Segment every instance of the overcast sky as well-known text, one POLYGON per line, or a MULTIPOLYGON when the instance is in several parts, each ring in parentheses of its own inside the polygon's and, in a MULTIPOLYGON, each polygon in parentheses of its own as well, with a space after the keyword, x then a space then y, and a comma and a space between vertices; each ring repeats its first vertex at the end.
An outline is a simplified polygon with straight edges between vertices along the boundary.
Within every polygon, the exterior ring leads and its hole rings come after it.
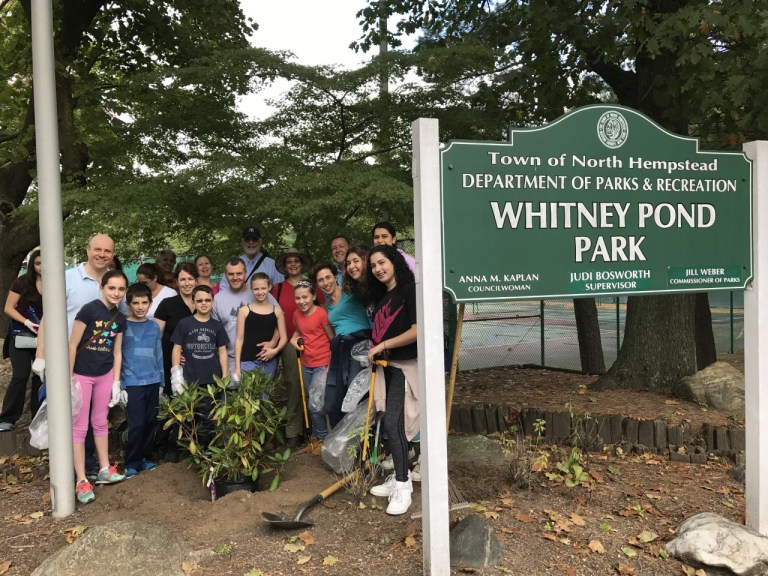
MULTIPOLYGON (((365 54, 355 52, 348 47, 362 34, 355 15, 366 4, 365 0, 284 0, 278 3, 261 0, 239 0, 244 13, 259 24, 259 28, 253 39, 254 45, 274 50, 288 50, 294 53, 299 63, 308 65, 337 64, 346 67, 354 67, 367 59, 365 54)), ((288 89, 288 82, 280 82, 270 89, 243 99, 242 108, 250 115, 261 118, 269 114, 270 108, 263 102, 267 98, 274 98, 288 89)))

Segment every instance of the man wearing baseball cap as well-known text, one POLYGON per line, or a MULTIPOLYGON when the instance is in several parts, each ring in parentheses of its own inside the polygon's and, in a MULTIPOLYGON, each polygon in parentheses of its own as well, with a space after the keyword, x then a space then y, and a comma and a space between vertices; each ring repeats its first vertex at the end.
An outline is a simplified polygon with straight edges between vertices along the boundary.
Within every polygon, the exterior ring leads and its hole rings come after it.
MULTIPOLYGON (((258 271, 266 273, 270 278, 273 285, 283 281, 285 277, 278 272, 275 266, 275 261, 261 252, 262 244, 261 231, 255 226, 248 226, 243 229, 242 244, 244 252, 240 257, 246 263, 246 274, 245 285, 248 286, 250 278, 254 272, 258 271)), ((229 285, 226 276, 220 281, 220 289, 228 288, 229 285)))

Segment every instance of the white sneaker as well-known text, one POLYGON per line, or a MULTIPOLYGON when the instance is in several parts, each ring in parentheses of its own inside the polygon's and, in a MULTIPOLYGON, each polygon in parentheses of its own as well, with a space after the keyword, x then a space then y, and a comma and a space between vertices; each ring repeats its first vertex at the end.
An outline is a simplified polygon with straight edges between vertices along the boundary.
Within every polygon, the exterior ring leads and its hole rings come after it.
POLYGON ((371 495, 379 497, 390 497, 395 490, 397 484, 407 485, 408 489, 412 492, 412 485, 409 471, 409 478, 407 482, 397 482, 394 473, 388 476, 382 484, 372 487, 369 491, 371 495))
POLYGON ((394 489, 389 497, 389 503, 386 510, 386 513, 392 515, 400 515, 407 512, 412 502, 412 486, 410 478, 407 482, 399 482, 395 481, 394 489))
POLYGON ((412 470, 411 469, 410 478, 413 482, 421 482, 420 469, 420 464, 421 454, 416 461, 412 470))

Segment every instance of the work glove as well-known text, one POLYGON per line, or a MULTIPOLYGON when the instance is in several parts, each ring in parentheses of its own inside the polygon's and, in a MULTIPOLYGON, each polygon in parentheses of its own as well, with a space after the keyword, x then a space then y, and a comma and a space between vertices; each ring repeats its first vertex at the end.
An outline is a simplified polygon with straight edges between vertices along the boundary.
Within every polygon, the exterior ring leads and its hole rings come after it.
POLYGON ((171 368, 171 388, 174 395, 177 395, 183 393, 186 387, 186 383, 184 381, 183 371, 183 367, 179 365, 171 368))
POLYGON ((45 371, 45 358, 35 358, 32 364, 31 369, 38 377, 42 378, 45 371))
POLYGON ((121 390, 121 385, 120 381, 113 381, 112 387, 112 391, 111 400, 108 405, 111 408, 119 404, 127 405, 127 393, 125 390, 121 390))
POLYGON ((27 329, 36 334, 37 334, 39 326, 40 325, 33 322, 33 321, 29 319, 25 319, 24 324, 27 329))

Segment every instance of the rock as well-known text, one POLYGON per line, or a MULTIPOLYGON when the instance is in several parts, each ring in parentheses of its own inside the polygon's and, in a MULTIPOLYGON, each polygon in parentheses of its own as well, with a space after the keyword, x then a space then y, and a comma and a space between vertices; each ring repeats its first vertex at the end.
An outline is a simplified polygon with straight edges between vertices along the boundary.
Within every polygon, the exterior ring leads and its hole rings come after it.
POLYGON ((450 462, 470 462, 488 464, 488 462, 501 462, 505 460, 504 450, 500 443, 497 441, 482 435, 470 435, 456 436, 452 435, 448 437, 448 456, 450 462))
POLYGON ((89 528, 77 541, 50 556, 33 572, 32 576, 82 576, 88 574, 103 574, 111 576, 130 576, 138 574, 144 574, 156 576, 183 576, 182 563, 187 559, 188 551, 179 536, 163 527, 134 521, 116 521, 106 525, 89 528))
POLYGON ((502 558, 501 546, 486 521, 477 514, 470 514, 461 521, 450 531, 450 549, 451 565, 472 568, 482 568, 498 564, 502 558))
POLYGON ((677 529, 675 539, 666 544, 666 549, 669 554, 682 562, 695 567, 702 567, 709 573, 734 574, 738 576, 755 576, 768 574, 768 538, 756 532, 713 513, 706 512, 695 515, 684 521, 677 529))
POLYGON ((702 403, 717 409, 743 415, 745 407, 745 383, 744 376, 739 370, 724 362, 717 362, 692 375, 683 377, 674 385, 672 393, 679 398, 693 402, 702 403))

